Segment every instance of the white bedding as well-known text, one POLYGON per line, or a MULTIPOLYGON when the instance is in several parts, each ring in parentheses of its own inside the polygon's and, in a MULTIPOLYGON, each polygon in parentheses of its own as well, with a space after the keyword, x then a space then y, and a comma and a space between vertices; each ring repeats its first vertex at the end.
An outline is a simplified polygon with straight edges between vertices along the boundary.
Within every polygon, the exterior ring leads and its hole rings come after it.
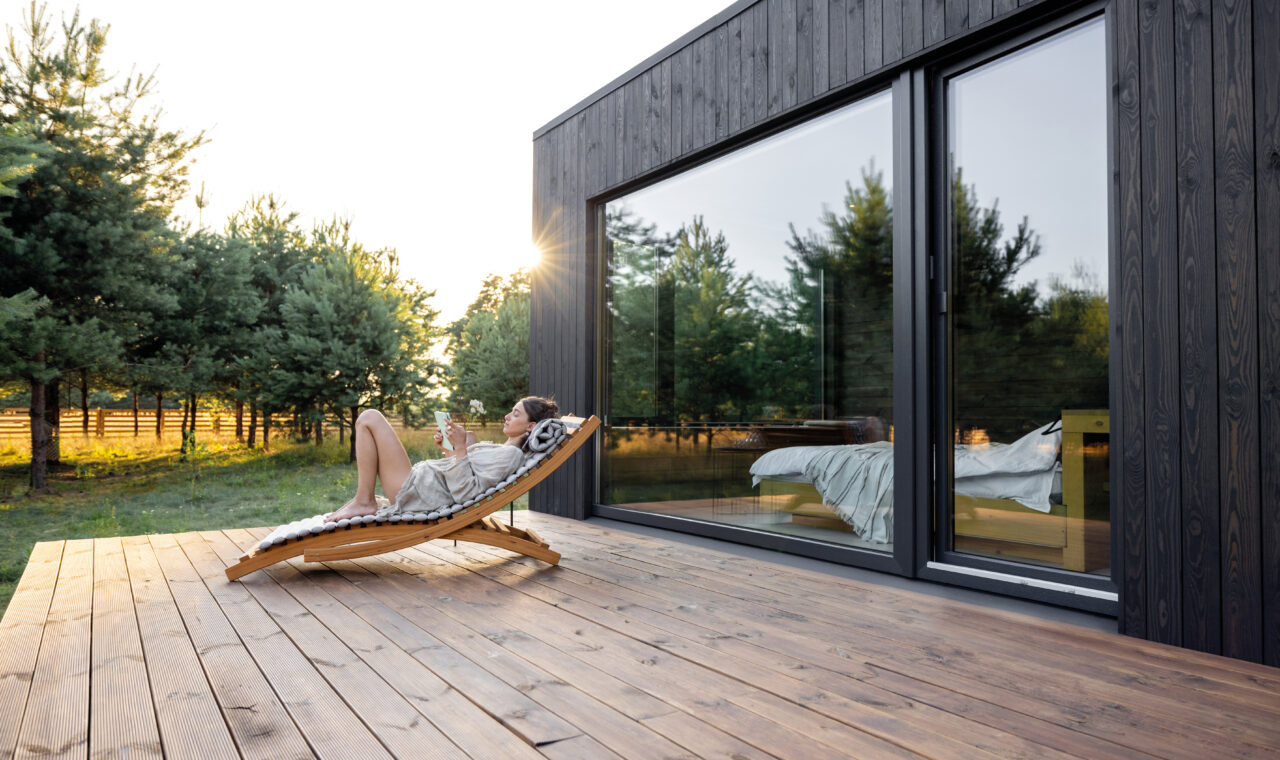
MULTIPOLYGON (((863 538, 886 543, 892 540, 892 443, 883 442, 833 446, 789 447, 765 453, 750 468, 754 487, 763 479, 803 480, 812 483, 823 497, 823 501, 863 538)), ((1054 422, 1032 431, 1011 444, 956 445, 953 466, 956 492, 965 496, 1013 500, 1033 510, 1048 513, 1058 451, 1061 444, 1061 424, 1054 422)))

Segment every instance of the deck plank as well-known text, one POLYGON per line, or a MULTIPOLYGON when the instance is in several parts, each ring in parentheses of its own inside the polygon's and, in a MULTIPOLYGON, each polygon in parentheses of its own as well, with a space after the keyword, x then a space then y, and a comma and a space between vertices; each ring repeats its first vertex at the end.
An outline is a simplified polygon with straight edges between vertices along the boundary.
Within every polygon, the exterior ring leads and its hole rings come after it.
POLYGON ((640 721, 671 711, 660 703, 640 699, 645 696, 606 676, 583 681, 567 681, 540 667, 540 662, 526 659, 511 648, 511 637, 491 638, 468 625, 473 619, 462 613, 458 619, 433 606, 440 588, 400 570, 399 566, 381 558, 331 564, 345 576, 358 583, 362 575, 378 578, 375 595, 387 602, 399 604, 402 612, 451 647, 502 680, 523 692, 540 705, 576 726, 620 757, 641 760, 678 756, 681 748, 645 726, 640 721))
MULTIPOLYGON (((415 659, 459 693, 464 694, 481 709, 531 746, 550 744, 582 735, 582 731, 528 697, 519 689, 504 682, 402 615, 392 606, 381 601, 342 575, 332 572, 312 574, 311 580, 378 630, 396 641, 415 659)), ((408 598, 396 602, 412 602, 408 598)))
MULTIPOLYGON (((211 549, 198 551, 196 546, 184 547, 193 565, 200 573, 229 621, 305 738, 314 754, 322 758, 362 757, 369 758, 391 757, 387 750, 356 716, 340 695, 333 690, 250 592, 257 585, 275 584, 270 578, 257 572, 238 582, 226 582, 225 571, 227 564, 211 549)), ((231 543, 219 533, 202 533, 200 537, 208 542, 231 543)))
POLYGON ((57 582, 44 628, 38 657, 14 758, 69 758, 86 756, 88 750, 89 688, 93 554, 93 540, 83 539, 66 542, 57 582))
MULTIPOLYGON (((525 641, 538 641, 564 655, 611 673, 617 678, 723 730, 736 733, 742 739, 773 755, 786 748, 811 756, 852 751, 867 756, 885 757, 912 756, 900 747, 785 700, 757 693, 748 685, 671 656, 654 647, 598 626, 586 628, 583 620, 567 612, 502 591, 475 575, 455 579, 453 598, 488 611, 488 635, 503 635, 504 626, 514 627, 518 621, 525 641), (505 604, 498 605, 486 600, 492 597, 501 598, 505 604), (803 732, 791 727, 799 724, 807 725, 803 732), (714 700, 705 699, 708 691, 716 695, 714 700)), ((413 550, 433 556, 450 550, 426 544, 413 550)))
MULTIPOLYGON (((322 677, 325 683, 315 685, 341 695, 360 721, 372 732, 393 756, 407 758, 438 758, 442 760, 458 760, 467 756, 437 729, 401 694, 385 681, 343 641, 340 635, 327 628, 281 585, 276 575, 259 573, 256 582, 247 584, 248 590, 322 677)), ((240 531, 227 531, 226 540, 219 541, 215 533, 210 545, 223 561, 231 564, 241 555, 233 542, 240 531)))
POLYGON ((444 735, 471 757, 536 758, 540 756, 523 739, 478 707, 402 649, 398 641, 389 638, 330 594, 318 583, 309 582, 311 574, 332 577, 332 573, 323 568, 300 570, 294 566, 302 563, 296 560, 281 567, 273 568, 268 573, 283 585, 287 584, 291 595, 346 645, 351 648, 394 689, 398 692, 444 735))
MULTIPOLYGON (((178 610, 242 757, 249 758, 299 758, 311 755, 306 741, 237 634, 200 574, 192 565, 180 545, 195 545, 194 552, 199 550, 199 538, 193 535, 151 535, 150 542, 165 575, 178 610)), ((225 575, 214 581, 225 583, 225 575)))
POLYGON ((119 538, 102 538, 94 540, 94 573, 92 611, 90 692, 90 733, 89 754, 90 758, 159 758, 163 754, 153 706, 143 650, 122 543, 119 538))
POLYGON ((337 758, 354 757, 693 758, 697 757, 1136 758, 1270 757, 1280 745, 1280 669, 939 598, 908 589, 778 564, 760 555, 669 541, 611 524, 520 512, 517 523, 540 534, 564 557, 556 568, 493 546, 439 540, 374 557, 317 564, 296 558, 229 583, 223 571, 266 528, 38 544, 0 627, 0 756, 337 758))
MULTIPOLYGON (((779 599, 777 590, 771 595, 763 578, 747 575, 740 566, 712 580, 669 568, 664 576, 681 582, 657 587, 659 592, 679 594, 671 602, 696 600, 713 605, 718 598, 708 587, 734 591, 732 601, 719 603, 740 609, 739 616, 767 617, 791 609, 805 609, 804 619, 781 623, 798 637, 806 632, 838 637, 844 630, 859 629, 858 645, 849 651, 890 661, 905 674, 938 663, 947 665, 942 674, 953 682, 956 675, 965 676, 975 685, 993 685, 1012 703, 1024 699, 1060 707, 1069 725, 1072 712, 1091 710, 1090 728, 1112 732, 1111 740, 1130 732, 1135 721, 1147 724, 1150 730, 1185 739, 1174 752, 1190 758, 1229 751, 1245 756, 1276 745, 1280 734, 1271 722, 1260 719, 1271 714, 1266 708, 1249 709, 1230 704, 1213 707, 1168 698, 1167 689, 1179 680, 1175 671, 1156 676, 1141 662, 1133 662, 1128 669, 1111 672, 1093 670, 1089 658, 1061 658, 1053 668, 1042 663, 1056 659, 1051 648, 1036 646, 1033 640, 1011 641, 999 635, 1010 628, 1007 621, 984 632, 967 623, 966 607, 927 600, 941 612, 956 611, 955 618, 947 617, 945 631, 960 630, 965 647, 956 647, 956 639, 918 621, 915 616, 891 611, 909 608, 919 595, 883 593, 890 599, 904 600, 886 614, 884 599, 866 599, 853 612, 834 610, 808 594, 779 599), (1010 668, 1005 663, 1019 649, 1025 650, 1020 667, 1010 668), (1217 736, 1205 734, 1211 728, 1217 736)), ((609 562, 592 564, 593 573, 613 567, 613 582, 634 583, 652 573, 657 559, 649 554, 642 560, 611 554, 609 562)), ((600 552, 600 545, 588 542, 588 551, 600 552)), ((850 594, 839 603, 844 606, 857 595, 850 594)))
MULTIPOLYGON (((910 700, 866 682, 781 653, 774 653, 710 628, 687 624, 658 612, 648 610, 616 590, 612 594, 584 585, 574 589, 568 583, 538 587, 527 582, 537 576, 518 572, 524 563, 513 562, 493 566, 491 572, 510 572, 509 577, 496 580, 601 625, 641 640, 712 670, 854 726, 868 727, 881 737, 936 756, 969 757, 1035 758, 1072 757, 1070 752, 1053 750, 1052 745, 1023 739, 1013 734, 910 700), (625 614, 613 613, 612 609, 625 610, 625 614)), ((1132 752, 1126 751, 1115 757, 1133 757, 1132 752)))
POLYGON ((57 581, 64 544, 61 540, 36 543, 0 624, 0 705, 7 706, 0 710, 0 757, 14 755, 26 703, 34 675, 45 626, 57 581))
POLYGON ((239 758, 235 744, 168 587, 167 581, 146 537, 132 537, 122 539, 138 624, 164 753, 175 757, 239 758))
MULTIPOLYGON (((874 591, 880 599, 850 611, 850 586, 826 597, 792 578, 775 586, 753 574, 748 584, 737 579, 745 577, 738 566, 733 573, 717 568, 709 572, 678 575, 706 591, 733 588, 743 595, 754 595, 757 601, 781 610, 803 607, 809 620, 825 622, 837 629, 874 622, 873 630, 891 630, 899 643, 912 643, 924 653, 946 650, 957 631, 973 651, 964 653, 965 660, 978 670, 995 674, 1004 670, 998 663, 1012 651, 1025 650, 1025 693, 1051 699, 1056 696, 1048 689, 1035 690, 1031 687, 1069 672, 1078 679, 1062 696, 1084 693, 1102 701, 1106 696, 1120 697, 1127 707, 1162 730, 1185 736, 1192 746, 1199 743, 1208 751, 1221 752, 1218 742, 1240 743, 1240 750, 1248 754, 1250 746, 1264 748, 1280 746, 1280 728, 1270 722, 1271 711, 1255 706, 1253 695, 1228 688, 1203 674, 1185 674, 1175 667, 1154 670, 1141 660, 1116 657, 1109 647, 1127 640, 1112 636, 1100 641, 1098 632, 1056 626, 1056 646, 1042 647, 1017 624, 1039 622, 1025 617, 986 611, 976 616, 969 606, 931 602, 947 619, 947 635, 922 624, 915 616, 885 616, 883 607, 909 608, 917 595, 864 588, 857 590, 863 596, 874 591), (1212 706, 1169 698, 1169 689, 1181 687, 1213 695, 1212 706), (1222 735, 1207 745, 1192 734, 1212 728, 1222 735), (1115 694, 1116 682, 1123 684, 1123 694, 1115 694), (1080 637, 1075 644, 1070 643, 1073 632, 1080 637)), ((639 573, 651 572, 656 554, 634 558, 633 569, 639 573)), ((1189 658, 1201 662, 1226 661, 1212 654, 1189 658)))

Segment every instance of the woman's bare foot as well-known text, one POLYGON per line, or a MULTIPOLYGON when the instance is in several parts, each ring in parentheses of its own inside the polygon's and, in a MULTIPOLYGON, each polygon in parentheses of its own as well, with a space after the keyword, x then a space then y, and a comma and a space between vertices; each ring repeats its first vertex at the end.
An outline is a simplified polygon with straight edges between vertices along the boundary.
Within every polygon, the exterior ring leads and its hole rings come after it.
POLYGON ((359 502, 354 498, 337 511, 327 514, 324 518, 326 522, 335 522, 342 519, 374 514, 378 508, 376 501, 370 502, 359 502))

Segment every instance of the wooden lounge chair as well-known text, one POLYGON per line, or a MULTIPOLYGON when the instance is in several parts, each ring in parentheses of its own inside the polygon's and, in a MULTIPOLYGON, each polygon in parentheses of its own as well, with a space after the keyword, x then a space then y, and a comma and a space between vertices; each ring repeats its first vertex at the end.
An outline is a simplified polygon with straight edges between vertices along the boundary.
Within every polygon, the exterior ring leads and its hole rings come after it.
POLYGON ((394 551, 433 539, 442 538, 492 545, 538 559, 553 565, 559 562, 560 554, 550 549, 547 543, 531 529, 522 529, 500 523, 493 514, 526 493, 572 456, 597 430, 602 422, 595 416, 585 419, 567 416, 560 418, 567 426, 567 434, 554 449, 531 457, 514 476, 477 500, 427 514, 394 517, 390 519, 358 518, 345 524, 317 522, 306 535, 265 541, 226 569, 228 580, 234 580, 254 571, 299 555, 306 561, 318 562, 356 558, 394 551))

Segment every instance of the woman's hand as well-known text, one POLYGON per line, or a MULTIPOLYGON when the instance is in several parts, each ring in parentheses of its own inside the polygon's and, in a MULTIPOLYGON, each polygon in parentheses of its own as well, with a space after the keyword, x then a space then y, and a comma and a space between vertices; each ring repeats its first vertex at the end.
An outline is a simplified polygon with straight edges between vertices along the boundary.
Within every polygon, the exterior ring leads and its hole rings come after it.
POLYGON ((453 445, 453 450, 450 454, 457 458, 465 457, 467 445, 475 439, 461 425, 450 420, 447 424, 446 431, 449 440, 453 445))

